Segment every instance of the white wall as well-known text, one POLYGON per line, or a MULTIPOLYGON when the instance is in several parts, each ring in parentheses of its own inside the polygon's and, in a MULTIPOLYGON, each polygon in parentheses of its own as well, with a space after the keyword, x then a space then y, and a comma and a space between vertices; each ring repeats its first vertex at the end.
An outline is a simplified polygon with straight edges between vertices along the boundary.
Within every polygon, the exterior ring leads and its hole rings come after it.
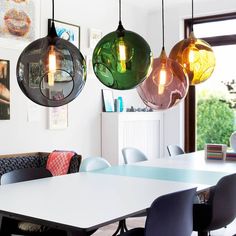
MULTIPOLYGON (((8 122, 0 120, 0 130, 1 134, 0 145, 0 154, 33 151, 50 151, 54 149, 68 149, 76 151, 84 156, 93 155, 100 155, 101 151, 101 89, 104 88, 98 80, 92 76, 88 77, 85 87, 82 92, 74 101, 69 104, 69 125, 67 129, 61 130, 51 130, 47 129, 48 109, 37 105, 35 105, 39 110, 39 121, 35 122, 27 122, 27 112, 31 103, 23 94, 17 84, 15 73, 16 62, 21 50, 7 49, 0 44, 1 58, 10 60, 11 66, 10 86, 11 88, 11 118, 8 122)), ((105 34, 116 29, 118 22, 118 0, 55 0, 55 18, 62 21, 79 25, 81 28, 81 50, 83 54, 89 53, 88 44, 88 28, 94 28, 101 29, 105 34)), ((123 24, 126 29, 132 30, 143 36, 150 44, 155 56, 159 56, 161 48, 161 15, 159 10, 152 9, 149 14, 142 8, 133 8, 131 4, 127 0, 123 2, 123 24)), ((180 4, 170 7, 169 3, 166 12, 166 26, 165 30, 166 42, 166 51, 169 52, 171 48, 181 37, 183 26, 183 19, 191 16, 191 1, 187 0, 187 4, 180 4)), ((164 146, 170 143, 178 143, 183 146, 183 104, 182 104, 164 113, 164 146)), ((236 7, 235 0, 220 1, 218 0, 207 0, 199 2, 195 0, 195 16, 200 16, 212 14, 236 11, 236 7)), ((115 96, 122 95, 127 106, 144 106, 135 89, 128 91, 114 91, 115 96)), ((51 17, 51 0, 41 0, 41 35, 45 36, 47 32, 47 19, 51 17)), ((175 1, 169 0, 165 1, 172 1, 175 5, 175 1)), ((144 4, 149 4, 147 0, 144 4)), ((13 46, 9 44, 8 47, 13 46)))
MULTIPOLYGON (((24 95, 18 86, 15 74, 16 63, 21 50, 17 50, 9 49, 12 45, 7 45, 8 49, 4 48, 0 43, 1 58, 10 60, 10 78, 11 100, 11 119, 7 121, 0 120, 0 130, 1 134, 0 143, 0 154, 11 153, 34 151, 50 151, 57 149, 75 150, 84 156, 101 154, 101 120, 100 116, 101 110, 101 89, 104 88, 98 80, 93 76, 88 77, 85 87, 79 96, 69 104, 69 125, 67 129, 59 130, 48 130, 48 109, 37 105, 34 106, 40 111, 36 114, 39 116, 38 121, 34 122, 28 122, 27 117, 27 113, 32 104, 24 95)), ((104 35, 109 32, 116 30, 118 23, 118 1, 114 0, 88 0, 84 1, 80 0, 55 0, 55 19, 79 25, 81 28, 81 50, 83 54, 88 53, 88 28, 102 29, 104 35)), ((140 9, 131 8, 131 6, 123 4, 123 24, 125 28, 132 30, 146 37, 146 25, 147 13, 140 9)), ((41 33, 42 37, 46 36, 47 30, 47 21, 51 16, 51 0, 41 0, 41 33)), ((127 106, 142 104, 135 90, 120 93, 115 91, 115 96, 122 95, 127 106)))
MULTIPOLYGON (((165 43, 166 51, 169 55, 171 49, 179 40, 183 39, 183 35, 184 25, 183 26, 184 19, 191 17, 191 1, 185 1, 185 3, 180 3, 178 4, 174 1, 170 0, 166 0, 165 17, 165 43), (172 5, 170 3, 171 1, 172 5)), ((174 108, 169 110, 164 113, 164 146, 171 144, 178 144, 184 147, 184 125, 183 121, 184 113, 184 106, 183 102, 174 108)), ((236 12, 236 7, 235 0, 220 1, 218 0, 206 0, 202 1, 196 0, 194 6, 194 16, 196 17, 209 15, 220 14, 230 12, 236 12)), ((149 13, 148 20, 148 33, 147 38, 153 51, 155 56, 158 57, 160 53, 162 44, 161 19, 161 13, 160 9, 154 9, 149 13)))

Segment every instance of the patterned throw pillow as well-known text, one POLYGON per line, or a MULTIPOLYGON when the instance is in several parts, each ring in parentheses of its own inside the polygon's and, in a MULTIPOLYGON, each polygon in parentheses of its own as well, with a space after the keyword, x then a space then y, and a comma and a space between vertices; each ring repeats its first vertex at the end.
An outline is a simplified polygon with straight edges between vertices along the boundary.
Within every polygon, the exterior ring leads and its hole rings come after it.
POLYGON ((53 152, 49 154, 46 167, 52 174, 54 176, 63 175, 68 173, 69 165, 70 167, 70 162, 72 158, 75 154, 74 152, 66 151, 53 151, 53 152))

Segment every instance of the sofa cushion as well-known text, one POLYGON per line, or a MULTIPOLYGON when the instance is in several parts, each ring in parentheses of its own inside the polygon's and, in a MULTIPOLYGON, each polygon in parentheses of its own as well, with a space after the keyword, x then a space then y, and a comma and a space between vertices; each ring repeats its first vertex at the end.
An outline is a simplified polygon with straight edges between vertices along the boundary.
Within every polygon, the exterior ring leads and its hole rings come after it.
POLYGON ((9 172, 13 170, 27 168, 35 168, 40 167, 40 161, 38 157, 34 156, 28 156, 26 157, 20 157, 14 158, 16 157, 8 158, 0 158, 0 175, 4 174, 5 173, 9 172))

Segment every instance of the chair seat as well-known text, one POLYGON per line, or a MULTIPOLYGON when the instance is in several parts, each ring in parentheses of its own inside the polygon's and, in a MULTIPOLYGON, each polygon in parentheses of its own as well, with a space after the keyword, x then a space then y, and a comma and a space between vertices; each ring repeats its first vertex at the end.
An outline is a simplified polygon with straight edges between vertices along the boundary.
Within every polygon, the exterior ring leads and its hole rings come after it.
POLYGON ((132 229, 120 235, 125 236, 144 236, 144 228, 134 228, 136 229, 132 229))

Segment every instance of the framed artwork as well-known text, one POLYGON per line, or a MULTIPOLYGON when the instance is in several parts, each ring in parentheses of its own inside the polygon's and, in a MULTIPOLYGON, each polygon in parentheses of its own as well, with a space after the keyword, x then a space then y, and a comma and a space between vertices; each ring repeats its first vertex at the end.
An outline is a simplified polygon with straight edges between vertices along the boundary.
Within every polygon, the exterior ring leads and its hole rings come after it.
POLYGON ((40 8, 41 10, 40 4, 41 4, 39 0, 1 0, 0 3, 0 45, 4 47, 18 48, 22 48, 39 37, 40 33, 40 8))
POLYGON ((113 92, 110 90, 106 89, 102 89, 103 106, 103 111, 108 112, 114 112, 114 105, 113 92))
POLYGON ((68 105, 63 105, 65 106, 55 107, 49 108, 49 129, 55 130, 60 129, 64 129, 68 127, 68 105))
MULTIPOLYGON (((62 38, 69 41, 69 42, 73 43, 76 47, 80 48, 80 27, 77 25, 72 24, 56 20, 54 20, 56 30, 58 37, 62 38)), ((48 31, 50 28, 52 23, 52 19, 49 19, 48 22, 48 31)))
POLYGON ((10 118, 10 67, 9 69, 10 62, 7 60, 0 59, 0 120, 9 120, 10 118))
POLYGON ((93 49, 97 44, 102 37, 102 31, 97 29, 89 29, 89 47, 93 49))

